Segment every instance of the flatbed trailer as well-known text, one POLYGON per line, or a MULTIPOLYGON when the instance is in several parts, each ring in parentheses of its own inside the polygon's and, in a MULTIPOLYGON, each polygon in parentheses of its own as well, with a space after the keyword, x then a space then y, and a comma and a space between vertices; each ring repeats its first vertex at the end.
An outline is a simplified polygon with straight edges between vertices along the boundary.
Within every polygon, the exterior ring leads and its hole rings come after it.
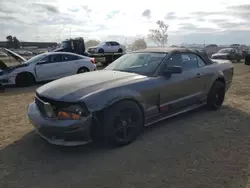
POLYGON ((88 56, 91 57, 95 58, 97 61, 102 63, 102 65, 106 66, 111 63, 118 58, 125 54, 126 53, 88 53, 88 56))

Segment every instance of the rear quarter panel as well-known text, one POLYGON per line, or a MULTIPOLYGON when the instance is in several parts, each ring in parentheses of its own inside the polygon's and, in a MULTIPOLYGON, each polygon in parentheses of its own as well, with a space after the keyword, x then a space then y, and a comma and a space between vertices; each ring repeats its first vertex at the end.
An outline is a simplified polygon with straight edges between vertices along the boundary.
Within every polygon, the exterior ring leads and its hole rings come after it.
POLYGON ((91 71, 92 71, 96 68, 96 64, 95 66, 92 62, 91 64, 90 58, 86 57, 87 58, 77 60, 76 62, 75 60, 75 65, 76 73, 78 69, 82 67, 86 67, 87 68, 91 71))

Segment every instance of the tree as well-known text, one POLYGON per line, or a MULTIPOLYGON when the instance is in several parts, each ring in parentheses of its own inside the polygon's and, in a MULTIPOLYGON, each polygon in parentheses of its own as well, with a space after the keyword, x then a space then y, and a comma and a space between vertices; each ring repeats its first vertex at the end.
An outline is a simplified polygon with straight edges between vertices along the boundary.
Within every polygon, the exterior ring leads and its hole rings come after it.
POLYGON ((169 26, 162 21, 160 20, 159 20, 155 23, 158 25, 158 29, 150 29, 149 32, 150 32, 148 36, 148 37, 154 41, 157 46, 164 47, 166 46, 168 37, 167 31, 169 26))
POLYGON ((15 37, 13 37, 13 48, 18 49, 20 48, 20 44, 19 40, 15 37))
POLYGON ((143 37, 142 39, 138 39, 133 42, 132 46, 132 50, 136 50, 143 49, 147 48, 147 44, 144 39, 143 37))
POLYGON ((12 48, 16 49, 20 48, 20 44, 19 40, 15 37, 13 37, 10 35, 6 37, 7 41, 6 47, 8 48, 12 48))
POLYGON ((6 37, 7 41, 6 44, 6 48, 13 48, 12 44, 13 46, 13 39, 11 35, 10 35, 6 37))
POLYGON ((88 48, 94 46, 96 46, 101 42, 97 40, 90 40, 85 43, 85 48, 88 48))

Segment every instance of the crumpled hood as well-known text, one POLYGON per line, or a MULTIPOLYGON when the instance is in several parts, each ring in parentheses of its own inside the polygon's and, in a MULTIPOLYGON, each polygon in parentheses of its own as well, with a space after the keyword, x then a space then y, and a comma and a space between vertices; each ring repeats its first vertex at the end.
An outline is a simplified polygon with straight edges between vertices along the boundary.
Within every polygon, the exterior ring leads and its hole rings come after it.
POLYGON ((226 56, 230 54, 228 53, 216 53, 211 56, 226 56))
POLYGON ((9 67, 5 64, 3 64, 7 67, 1 66, 1 61, 0 63, 0 76, 4 74, 10 73, 11 72, 16 69, 29 66, 29 64, 24 63, 17 65, 13 66, 9 66, 9 67))
POLYGON ((27 61, 25 58, 14 52, 6 48, 4 48, 4 52, 8 55, 14 58, 14 60, 15 58, 17 62, 18 61, 22 63, 27 61))
POLYGON ((80 74, 66 77, 56 80, 44 85, 37 89, 37 94, 41 96, 60 101, 71 102, 75 102, 80 100, 84 97, 103 90, 120 86, 134 80, 145 78, 145 76, 140 75, 133 73, 122 72, 118 71, 106 70, 100 70, 102 71, 97 71, 80 74))

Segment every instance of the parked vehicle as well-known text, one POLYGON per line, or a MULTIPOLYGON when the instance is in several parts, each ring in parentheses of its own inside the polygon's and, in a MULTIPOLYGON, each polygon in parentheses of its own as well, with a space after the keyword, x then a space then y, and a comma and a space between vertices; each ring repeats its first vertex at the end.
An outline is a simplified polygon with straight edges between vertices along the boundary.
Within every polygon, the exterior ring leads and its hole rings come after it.
POLYGON ((246 55, 244 64, 246 65, 250 65, 250 53, 247 55, 246 55))
POLYGON ((103 42, 96 46, 95 46, 88 48, 88 53, 92 54, 93 53, 121 53, 125 52, 125 47, 118 43, 119 42, 111 41, 106 41, 108 42, 103 42))
POLYGON ((104 42, 104 45, 99 44, 100 48, 98 46, 96 47, 91 47, 87 53, 85 50, 85 43, 83 38, 82 37, 78 37, 78 38, 63 40, 60 47, 53 50, 55 52, 69 52, 78 54, 94 58, 101 58, 105 60, 101 62, 104 66, 106 66, 112 62, 123 55, 125 51, 123 46, 119 44, 120 45, 114 45, 116 42, 110 42, 113 44, 113 46, 106 47, 104 42), (118 48, 117 49, 117 50, 114 49, 118 48))
POLYGON ((239 49, 233 48, 224 48, 220 50, 216 53, 211 56, 212 59, 221 59, 234 60, 241 61, 239 60, 244 59, 242 53, 239 49))
POLYGON ((96 70, 96 67, 94 58, 90 58, 85 56, 64 52, 53 52, 45 53, 35 56, 28 60, 24 58, 16 53, 7 49, 4 50, 7 54, 20 61, 20 64, 15 66, 9 67, 2 62, 1 66, 2 72, 0 69, 0 83, 4 85, 28 86, 40 81, 52 80, 79 73, 82 73, 96 70))
POLYGON ((233 64, 228 60, 211 60, 206 55, 198 53, 196 50, 190 50, 183 48, 157 48, 153 49, 145 49, 126 54, 116 60, 103 70, 64 78, 51 82, 37 89, 35 101, 28 106, 28 116, 35 129, 39 135, 50 143, 54 144, 67 146, 84 144, 93 140, 102 138, 107 140, 111 143, 117 145, 125 145, 130 143, 136 139, 140 134, 144 126, 152 124, 159 121, 188 111, 199 107, 205 105, 212 110, 217 110, 222 106, 226 92, 231 85, 233 74, 233 64))
POLYGON ((60 47, 53 50, 51 51, 58 52, 68 52, 75 53, 81 55, 87 56, 89 54, 86 54, 85 49, 85 43, 83 38, 81 37, 77 37, 79 38, 73 38, 67 39, 61 42, 61 46, 60 47))

